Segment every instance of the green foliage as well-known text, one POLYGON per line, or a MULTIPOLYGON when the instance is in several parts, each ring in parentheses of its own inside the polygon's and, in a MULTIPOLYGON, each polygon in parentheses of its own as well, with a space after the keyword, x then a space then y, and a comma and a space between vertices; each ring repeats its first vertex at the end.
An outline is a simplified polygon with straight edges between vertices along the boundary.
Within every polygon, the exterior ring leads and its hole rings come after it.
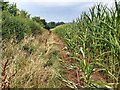
POLYGON ((20 40, 24 38, 25 33, 29 33, 30 32, 29 27, 24 20, 26 20, 18 16, 16 16, 16 17, 5 11, 4 13, 3 11, 2 25, 2 33, 3 39, 7 38, 10 39, 8 38, 12 38, 16 37, 17 40, 20 40))
POLYGON ((2 10, 8 10, 8 6, 9 6, 8 2, 7 2, 2 3, 1 1, 0 5, 2 6, 2 10))
POLYGON ((44 66, 44 67, 53 65, 56 59, 57 59, 58 51, 53 49, 53 51, 52 49, 50 53, 49 54, 48 59, 49 59, 44 66))
POLYGON ((16 4, 10 4, 8 10, 8 12, 15 16, 17 15, 17 12, 19 9, 18 10, 16 4))
POLYGON ((26 53, 31 54, 35 51, 35 47, 32 45, 25 45, 24 44, 23 49, 26 53))
POLYGON ((56 27, 57 26, 65 24, 64 22, 56 22, 58 23, 54 22, 51 22, 44 24, 46 29, 48 29, 48 30, 56 27))
POLYGON ((32 20, 37 22, 38 23, 42 23, 40 21, 40 17, 36 17, 36 16, 32 18, 32 20))
POLYGON ((57 22, 56 25, 57 26, 65 24, 64 22, 57 22))
POLYGON ((31 20, 29 22, 29 26, 31 31, 33 34, 34 35, 38 34, 42 34, 42 30, 40 24, 31 20))
POLYGON ((55 22, 49 22, 47 25, 49 28, 50 29, 55 27, 55 25, 56 27, 55 22))
POLYGON ((31 20, 30 17, 30 13, 29 15, 26 11, 22 10, 21 11, 17 8, 16 4, 2 3, 2 10, 3 8, 2 15, 2 35, 3 39, 2 37, 3 41, 4 39, 8 39, 8 40, 12 38, 17 40, 19 42, 23 39, 25 35, 29 35, 31 34, 35 35, 38 34, 42 34, 42 23, 38 22, 35 18, 35 20, 31 20))
POLYGON ((18 10, 17 15, 23 16, 21 17, 25 18, 30 18, 30 14, 28 14, 25 10, 21 10, 20 13, 18 10))
POLYGON ((118 87, 120 71, 119 65, 120 65, 119 61, 120 47, 120 31, 118 27, 120 26, 120 25, 119 12, 120 8, 118 8, 120 5, 116 2, 115 1, 116 7, 116 9, 110 9, 106 7, 108 6, 104 6, 100 4, 99 4, 91 8, 89 13, 83 12, 83 14, 71 24, 64 25, 60 27, 56 28, 55 32, 59 34, 65 42, 68 48, 72 53, 74 58, 78 58, 79 59, 77 56, 77 54, 82 56, 82 62, 80 59, 80 65, 78 65, 79 69, 83 73, 82 77, 79 78, 85 81, 85 87, 98 87, 102 87, 101 84, 103 82, 100 82, 100 84, 96 86, 95 85, 93 86, 93 82, 90 79, 91 76, 94 71, 94 70, 98 71, 102 73, 104 77, 107 77, 106 81, 107 81, 106 85, 104 82, 104 85, 105 87, 110 86, 116 88, 118 87), (113 85, 110 84, 113 83, 113 85))
POLYGON ((45 20, 46 19, 40 19, 41 23, 42 23, 44 28, 46 27, 47 23, 45 20))

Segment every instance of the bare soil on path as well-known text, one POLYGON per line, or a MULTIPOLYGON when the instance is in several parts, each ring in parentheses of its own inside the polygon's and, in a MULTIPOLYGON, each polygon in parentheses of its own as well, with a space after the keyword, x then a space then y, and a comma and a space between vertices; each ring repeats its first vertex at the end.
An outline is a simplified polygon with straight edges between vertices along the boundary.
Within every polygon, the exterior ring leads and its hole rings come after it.
MULTIPOLYGON (((63 60, 64 64, 72 65, 73 63, 75 66, 76 62, 72 59, 71 59, 69 54, 71 53, 66 49, 66 45, 65 44, 58 35, 57 35, 53 33, 49 33, 48 36, 49 34, 49 39, 52 39, 51 40, 51 41, 49 40, 48 39, 48 43, 50 46, 50 43, 52 41, 55 46, 56 44, 57 49, 58 47, 59 53, 59 57, 63 60)), ((84 84, 82 83, 84 82, 80 81, 79 77, 80 79, 80 73, 78 69, 77 64, 76 67, 73 69, 69 69, 65 67, 63 69, 63 74, 64 78, 65 78, 70 81, 74 82, 78 87, 80 87, 84 84)), ((98 72, 94 72, 92 75, 91 79, 96 81, 100 81, 105 82, 105 80, 104 80, 102 75, 98 72)))

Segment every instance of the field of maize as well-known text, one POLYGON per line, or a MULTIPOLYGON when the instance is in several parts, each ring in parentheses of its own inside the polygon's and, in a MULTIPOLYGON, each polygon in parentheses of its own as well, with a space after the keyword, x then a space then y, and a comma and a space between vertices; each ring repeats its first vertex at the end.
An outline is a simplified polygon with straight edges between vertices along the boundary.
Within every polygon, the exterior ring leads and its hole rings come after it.
MULTIPOLYGON (((27 12, 23 11, 19 11, 16 6, 16 4, 10 5, 8 3, 4 3, 2 7, 3 9, 2 14, 2 18, 0 22, 2 25, 2 40, 0 41, 2 54, 0 55, 1 57, 0 69, 1 74, 0 79, 0 86, 2 89, 9 88, 76 88, 76 90, 79 88, 94 88, 98 90, 101 88, 100 90, 104 90, 104 88, 109 88, 119 90, 120 86, 120 2, 115 2, 114 7, 110 8, 106 5, 99 3, 89 9, 89 12, 83 12, 80 17, 75 20, 71 23, 62 24, 54 28, 50 29, 50 31, 44 28, 45 26, 37 22, 30 18, 30 16, 27 12), (18 16, 17 12, 21 12, 18 16)), ((33 18, 39 21, 40 19, 39 17, 33 18)))
POLYGON ((78 65, 74 64, 78 67, 80 74, 79 78, 82 84, 81 88, 82 87, 99 87, 116 88, 120 87, 120 42, 120 3, 115 2, 115 8, 108 8, 106 5, 98 4, 93 7, 89 9, 89 13, 83 12, 81 16, 75 20, 70 24, 66 24, 55 28, 53 31, 58 34, 65 43, 66 44, 68 49, 70 52, 70 58, 74 60, 77 64, 78 65), (93 80, 92 77, 93 73, 99 73, 102 77, 104 79, 103 81, 97 80, 93 80))

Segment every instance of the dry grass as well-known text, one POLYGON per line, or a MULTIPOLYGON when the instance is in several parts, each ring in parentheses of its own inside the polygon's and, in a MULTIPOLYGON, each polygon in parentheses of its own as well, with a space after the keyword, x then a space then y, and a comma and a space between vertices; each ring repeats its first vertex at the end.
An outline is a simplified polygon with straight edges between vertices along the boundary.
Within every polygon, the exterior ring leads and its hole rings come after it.
POLYGON ((60 62, 59 64, 60 59, 58 56, 58 49, 54 43, 53 35, 49 35, 49 33, 48 32, 44 32, 43 35, 35 37, 27 37, 22 41, 18 44, 14 43, 12 40, 9 42, 4 42, 3 40, 3 44, 2 49, 3 49, 2 56, 2 61, 3 65, 6 61, 7 60, 9 60, 9 66, 6 71, 6 75, 11 75, 15 72, 17 72, 15 76, 13 77, 12 78, 10 82, 10 87, 25 88, 30 88, 34 87, 36 88, 40 87, 45 88, 56 88, 61 86, 62 85, 60 81, 58 80, 57 76, 59 72, 60 68, 60 62), (47 66, 48 62, 52 63, 49 66, 48 64, 47 66))

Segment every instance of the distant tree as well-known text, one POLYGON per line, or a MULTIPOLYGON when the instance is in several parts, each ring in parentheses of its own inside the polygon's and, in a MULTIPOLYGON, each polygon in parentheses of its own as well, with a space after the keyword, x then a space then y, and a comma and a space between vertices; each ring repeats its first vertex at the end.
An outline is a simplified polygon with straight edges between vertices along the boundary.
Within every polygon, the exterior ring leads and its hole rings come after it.
POLYGON ((43 27, 44 27, 44 25, 41 21, 40 17, 35 16, 35 17, 32 18, 32 20, 38 23, 43 27))
POLYGON ((50 28, 48 24, 45 26, 45 29, 49 30, 50 28))
POLYGON ((46 25, 48 25, 49 29, 54 28, 56 26, 55 22, 50 22, 46 25))
POLYGON ((46 28, 47 22, 46 23, 45 19, 40 19, 41 23, 45 26, 43 27, 46 28))
POLYGON ((32 20, 38 22, 36 23, 41 23, 40 19, 41 18, 36 16, 32 18, 32 20))
POLYGON ((59 25, 66 24, 63 22, 56 22, 58 23, 52 22, 50 22, 46 24, 45 28, 49 30, 49 29, 54 28, 59 25))
POLYGON ((64 24, 66 23, 62 22, 57 22, 56 25, 57 26, 64 24))

